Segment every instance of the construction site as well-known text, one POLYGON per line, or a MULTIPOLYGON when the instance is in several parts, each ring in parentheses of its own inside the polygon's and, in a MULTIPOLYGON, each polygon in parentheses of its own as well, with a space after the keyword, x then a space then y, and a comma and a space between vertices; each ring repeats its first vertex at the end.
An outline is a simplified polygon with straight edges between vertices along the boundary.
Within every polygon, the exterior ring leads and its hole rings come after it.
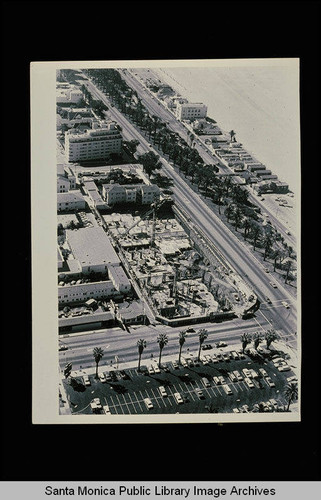
POLYGON ((123 265, 139 289, 141 298, 145 300, 157 321, 171 325, 197 323, 209 320, 219 320, 229 317, 242 316, 255 307, 257 300, 253 292, 233 270, 225 260, 190 221, 186 219, 183 212, 172 201, 168 196, 154 202, 147 211, 131 213, 115 213, 104 215, 105 228, 118 249, 123 265))

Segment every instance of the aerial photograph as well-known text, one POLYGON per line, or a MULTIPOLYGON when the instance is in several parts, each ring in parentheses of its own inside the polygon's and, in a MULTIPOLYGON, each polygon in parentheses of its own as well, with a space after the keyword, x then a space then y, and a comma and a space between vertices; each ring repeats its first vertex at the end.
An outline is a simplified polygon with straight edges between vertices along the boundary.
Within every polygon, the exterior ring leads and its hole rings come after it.
POLYGON ((167 417, 207 415, 211 419, 226 414, 239 423, 251 413, 259 420, 300 418, 300 247, 300 170, 298 88, 294 84, 298 71, 297 64, 220 64, 163 64, 160 60, 138 65, 64 67, 56 71, 57 260, 58 330, 57 346, 59 361, 57 388, 60 415, 82 416, 105 415, 106 423, 126 416, 150 418, 156 415, 167 417))

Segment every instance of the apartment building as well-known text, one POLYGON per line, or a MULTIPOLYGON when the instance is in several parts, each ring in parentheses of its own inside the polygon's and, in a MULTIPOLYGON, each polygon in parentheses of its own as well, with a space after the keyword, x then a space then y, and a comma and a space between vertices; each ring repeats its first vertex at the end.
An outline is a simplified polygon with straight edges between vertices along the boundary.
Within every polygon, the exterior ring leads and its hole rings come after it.
POLYGON ((159 199, 160 195, 160 191, 158 185, 147 185, 143 184, 127 185, 120 185, 116 183, 110 184, 104 184, 102 190, 103 196, 107 204, 111 206, 120 203, 133 203, 150 204, 154 201, 159 199))
POLYGON ((196 119, 205 118, 207 115, 207 106, 202 103, 182 103, 178 102, 177 104, 176 111, 176 117, 181 120, 188 120, 193 121, 196 119))
POLYGON ((79 190, 72 190, 74 191, 62 192, 57 192, 57 211, 60 212, 67 211, 84 210, 86 207, 86 203, 84 198, 82 194, 79 190))
POLYGON ((116 123, 112 122, 99 128, 90 129, 85 132, 76 133, 72 130, 67 131, 65 135, 65 150, 68 163, 69 162, 85 161, 99 159, 106 159, 113 153, 120 153, 122 148, 122 136, 120 132, 116 127, 116 123))
POLYGON ((56 102, 59 103, 68 103, 75 104, 79 103, 82 99, 83 98, 83 94, 79 87, 67 83, 65 84, 57 84, 57 91, 56 102))

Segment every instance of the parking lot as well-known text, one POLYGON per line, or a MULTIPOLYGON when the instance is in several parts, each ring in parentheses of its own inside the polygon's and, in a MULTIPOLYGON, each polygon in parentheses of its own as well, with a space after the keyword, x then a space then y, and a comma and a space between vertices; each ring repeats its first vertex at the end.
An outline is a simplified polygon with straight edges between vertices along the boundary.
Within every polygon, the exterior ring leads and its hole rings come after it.
POLYGON ((80 376, 74 378, 73 386, 64 381, 65 389, 69 398, 72 414, 86 414, 94 412, 90 403, 96 398, 100 399, 101 411, 98 407, 97 413, 104 413, 102 406, 108 406, 110 414, 133 415, 147 413, 167 414, 174 413, 199 413, 214 412, 223 413, 255 411, 268 411, 263 409, 262 403, 274 400, 273 411, 283 411, 286 402, 283 393, 288 377, 293 376, 293 371, 279 372, 272 362, 262 359, 254 360, 245 355, 243 359, 217 360, 213 362, 197 362, 190 360, 184 361, 186 366, 179 366, 172 362, 166 363, 159 373, 149 373, 146 367, 142 366, 142 372, 138 372, 136 368, 131 368, 124 371, 114 370, 104 371, 99 369, 99 374, 104 373, 107 380, 103 381, 95 379, 94 375, 89 376, 89 385, 84 386, 84 379, 80 376), (250 385, 248 379, 243 373, 244 369, 254 370, 250 385), (230 374, 236 370, 239 374, 239 381, 230 374), (175 394, 181 395, 182 401, 178 403, 175 394), (164 387, 166 394, 161 394, 160 387, 164 387), (262 367, 266 375, 261 375, 262 367), (260 410, 257 406, 261 403, 260 410))

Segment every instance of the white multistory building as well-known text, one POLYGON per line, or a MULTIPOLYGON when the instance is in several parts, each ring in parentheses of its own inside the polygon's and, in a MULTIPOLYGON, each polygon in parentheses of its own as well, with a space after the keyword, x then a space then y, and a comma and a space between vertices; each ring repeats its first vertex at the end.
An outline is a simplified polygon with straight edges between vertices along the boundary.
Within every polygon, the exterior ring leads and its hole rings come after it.
POLYGON ((113 153, 120 153, 122 148, 122 135, 113 121, 112 123, 104 124, 103 127, 90 129, 82 133, 76 133, 72 130, 66 132, 65 137, 65 150, 68 163, 69 162, 86 161, 91 160, 108 158, 113 153))
POLYGON ((188 120, 192 121, 196 119, 205 118, 207 115, 207 106, 202 103, 182 103, 178 102, 176 108, 176 117, 181 120, 188 120))

